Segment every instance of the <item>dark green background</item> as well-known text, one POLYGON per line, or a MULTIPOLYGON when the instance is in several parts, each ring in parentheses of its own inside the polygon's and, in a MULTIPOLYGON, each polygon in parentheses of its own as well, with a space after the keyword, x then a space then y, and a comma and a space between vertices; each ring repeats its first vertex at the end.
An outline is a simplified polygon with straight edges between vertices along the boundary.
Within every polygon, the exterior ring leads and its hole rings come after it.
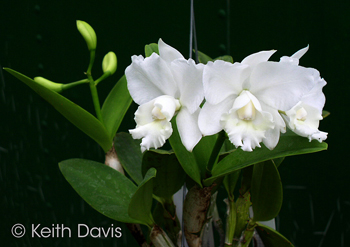
MULTIPOLYGON (((349 246, 350 216, 349 173, 348 129, 349 117, 349 39, 350 29, 349 4, 345 1, 306 1, 296 0, 276 1, 231 1, 228 15, 227 2, 223 0, 213 1, 195 1, 198 49, 214 57, 230 52, 236 62, 248 55, 261 50, 278 49, 272 60, 277 60, 284 55, 290 55, 309 44, 311 50, 301 59, 301 65, 318 69, 329 84, 324 89, 327 99, 325 109, 331 112, 331 116, 322 121, 320 129, 329 133, 329 151, 296 157, 287 158, 280 168, 284 190, 284 203, 277 221, 278 229, 297 246, 349 246), (230 41, 227 45, 227 19, 229 15, 229 33, 230 41)), ((62 160, 75 157, 103 161, 103 152, 96 144, 68 122, 48 104, 23 84, 5 72, 1 70, 0 97, 0 191, 1 195, 0 242, 7 246, 132 246, 136 244, 128 235, 126 227, 122 224, 114 222, 100 215, 83 202, 61 175, 57 163, 62 160), (51 239, 32 238, 28 234, 22 239, 12 238, 10 231, 14 223, 21 223, 28 228, 34 223, 49 227, 53 224, 63 224, 73 230, 73 238, 51 239), (94 226, 122 226, 124 236, 120 239, 78 239, 74 234, 78 223, 94 226)), ((75 21, 80 19, 89 22, 96 31, 98 39, 97 56, 93 73, 96 79, 100 74, 102 58, 110 49, 118 55, 118 69, 116 75, 99 85, 100 99, 104 98, 130 62, 131 55, 143 53, 144 44, 156 42, 161 38, 188 57, 189 27, 189 1, 158 0, 148 1, 73 1, 63 0, 49 1, 39 0, 21 1, 1 1, 0 16, 0 64, 4 67, 9 67, 31 77, 40 75, 58 82, 67 82, 83 79, 88 61, 86 45, 76 30, 75 21)), ((63 94, 92 112, 93 108, 87 88, 83 86, 63 94)), ((133 114, 137 106, 133 105, 121 127, 124 131, 134 127, 133 114)))

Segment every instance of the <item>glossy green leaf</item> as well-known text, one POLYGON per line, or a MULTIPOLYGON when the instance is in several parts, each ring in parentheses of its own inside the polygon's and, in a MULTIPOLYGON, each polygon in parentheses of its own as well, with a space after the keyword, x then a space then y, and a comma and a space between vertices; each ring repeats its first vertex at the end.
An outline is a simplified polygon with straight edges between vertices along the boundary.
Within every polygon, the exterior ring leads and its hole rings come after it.
POLYGON ((82 131, 89 136, 99 144, 103 149, 106 153, 112 146, 112 139, 108 133, 106 129, 100 121, 91 114, 79 106, 74 103, 63 96, 37 83, 33 80, 22 74, 18 72, 8 68, 3 68, 8 72, 26 84, 47 101, 58 111, 73 124, 82 131))
POLYGON ((138 186, 137 190, 132 197, 129 207, 128 212, 131 217, 139 221, 143 224, 152 227, 154 224, 154 222, 151 211, 152 205, 153 183, 153 179, 156 175, 157 171, 153 168, 150 168, 146 174, 142 182, 138 186))
POLYGON ((121 132, 116 134, 114 142, 116 152, 120 162, 124 169, 137 184, 140 184, 143 178, 141 171, 142 167, 142 154, 140 146, 140 140, 134 140, 130 134, 123 132, 121 132))
POLYGON ((272 219, 276 217, 281 209, 283 198, 283 194, 282 185, 280 177, 278 170, 272 161, 266 161, 254 165, 251 183, 251 190, 250 188, 253 211, 254 215, 253 220, 256 221, 267 221, 272 219))
POLYGON ((145 56, 148 57, 152 55, 152 53, 156 53, 159 54, 158 44, 154 43, 152 43, 150 44, 145 46, 145 56))
POLYGON ((282 158, 277 158, 272 160, 276 167, 278 168, 284 160, 286 158, 284 157, 280 157, 282 158))
POLYGON ((206 64, 210 61, 222 60, 228 62, 233 63, 233 59, 232 56, 226 55, 220 56, 214 59, 210 57, 202 52, 198 51, 198 59, 200 63, 206 64))
POLYGON ((222 56, 221 56, 214 59, 214 61, 218 60, 222 60, 228 62, 233 63, 233 59, 232 56, 226 55, 222 56))
POLYGON ((255 228, 257 231, 265 246, 272 247, 293 247, 294 245, 286 238, 278 232, 275 230, 258 222, 257 223, 258 226, 255 228))
POLYGON ((80 196, 90 205, 99 212, 108 217, 121 222, 132 223, 141 223, 137 220, 132 218, 128 215, 128 209, 131 199, 137 188, 129 179, 117 171, 101 163, 93 161, 81 159, 69 159, 59 163, 60 170, 66 179, 80 196))
POLYGON ((216 142, 217 138, 218 135, 213 135, 209 136, 203 137, 193 150, 193 154, 194 154, 196 161, 201 172, 201 177, 204 178, 206 172, 206 168, 208 164, 211 154, 216 142))
POLYGON ((198 59, 200 63, 207 64, 207 62, 212 61, 213 61, 213 59, 207 55, 202 52, 198 51, 198 59))
POLYGON ((110 92, 105 101, 102 107, 101 112, 104 124, 109 134, 110 138, 114 137, 126 113, 132 102, 132 99, 130 95, 127 87, 127 83, 125 75, 123 75, 110 92))
POLYGON ((231 173, 225 176, 224 180, 223 181, 224 186, 227 192, 230 199, 233 200, 234 198, 234 192, 237 182, 239 178, 240 172, 240 170, 238 170, 238 171, 231 173))
POLYGON ((289 156, 316 152, 328 149, 327 148, 327 142, 320 143, 315 140, 311 142, 306 138, 294 135, 286 135, 281 137, 277 146, 272 150, 267 149, 263 144, 261 148, 257 148, 252 152, 245 152, 240 149, 235 150, 223 159, 219 163, 215 165, 212 171, 212 176, 204 181, 204 184, 207 186, 211 184, 217 178, 251 165, 268 160, 273 159, 289 156))
POLYGON ((153 182, 154 185, 153 190, 153 194, 160 197, 170 197, 178 191, 183 185, 185 181, 186 174, 177 159, 175 153, 161 150, 150 150, 146 151, 143 157, 142 173, 144 174, 152 167, 157 170, 157 175, 153 182))
POLYGON ((330 112, 328 111, 323 110, 322 113, 322 117, 325 118, 329 116, 330 114, 330 112))
POLYGON ((253 172, 253 166, 250 166, 246 167, 241 170, 240 170, 242 175, 241 178, 241 186, 239 191, 240 195, 242 195, 250 191, 252 178, 253 172))
POLYGON ((201 180, 201 173, 198 165, 197 164, 196 159, 193 153, 188 151, 187 150, 183 145, 177 129, 175 118, 171 121, 173 129, 173 132, 169 140, 170 143, 174 152, 175 152, 176 156, 182 167, 188 176, 195 181, 198 185, 202 187, 201 180))

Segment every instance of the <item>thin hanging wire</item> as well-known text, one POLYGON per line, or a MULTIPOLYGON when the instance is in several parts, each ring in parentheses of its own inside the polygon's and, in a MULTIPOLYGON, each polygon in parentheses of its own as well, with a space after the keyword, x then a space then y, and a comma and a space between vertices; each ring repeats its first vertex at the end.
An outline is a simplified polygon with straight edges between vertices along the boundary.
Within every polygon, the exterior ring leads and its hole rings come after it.
POLYGON ((194 44, 195 60, 197 64, 198 62, 198 50, 197 43, 196 30, 195 23, 194 6, 194 0, 191 0, 191 5, 190 10, 191 8, 190 19, 190 33, 189 50, 189 58, 192 58, 193 50, 193 42, 194 40, 194 44))
MULTIPOLYGON (((197 64, 198 62, 198 52, 197 41, 195 24, 194 7, 194 0, 191 0, 190 13, 190 33, 189 38, 190 36, 189 45, 189 58, 193 59, 192 58, 193 50, 193 40, 194 42, 195 60, 197 64)), ((184 211, 182 214, 182 224, 181 228, 182 232, 181 246, 184 247, 185 247, 185 242, 184 223, 184 211)), ((186 195, 186 183, 185 181, 183 188, 183 192, 182 205, 184 206, 185 199, 186 195)))

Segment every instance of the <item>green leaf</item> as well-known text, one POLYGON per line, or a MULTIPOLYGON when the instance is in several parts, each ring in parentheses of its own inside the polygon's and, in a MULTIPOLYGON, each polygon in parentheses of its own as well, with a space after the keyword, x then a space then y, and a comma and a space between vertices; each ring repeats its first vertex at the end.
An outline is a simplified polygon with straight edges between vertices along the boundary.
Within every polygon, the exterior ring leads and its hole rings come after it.
POLYGON ((127 83, 125 75, 123 75, 110 92, 105 100, 101 110, 103 121, 108 132, 111 139, 113 139, 126 113, 132 102, 132 99, 127 88, 127 83))
POLYGON ((250 166, 246 167, 241 170, 240 170, 242 175, 241 178, 241 188, 239 190, 240 195, 242 195, 246 193, 246 192, 250 192, 252 178, 253 172, 253 166, 250 166))
POLYGON ((267 221, 272 219, 276 217, 281 209, 283 198, 282 184, 278 170, 272 161, 266 161, 254 165, 252 178, 251 183, 251 197, 254 215, 253 220, 256 221, 267 221))
POLYGON ((157 53, 159 56, 159 52, 158 45, 159 44, 153 43, 150 44, 145 46, 145 56, 148 57, 152 55, 152 53, 157 53))
POLYGON ((222 60, 228 62, 233 63, 233 59, 232 56, 227 55, 221 56, 218 57, 214 59, 210 57, 202 52, 198 51, 198 59, 200 63, 206 64, 210 61, 222 60))
POLYGON ((130 134, 123 132, 121 132, 116 134, 114 143, 116 152, 118 157, 121 164, 125 170, 136 183, 139 184, 142 182, 143 178, 141 171, 142 167, 142 154, 140 146, 140 140, 134 140, 130 134))
POLYGON ((232 173, 225 176, 223 183, 226 190, 230 199, 233 200, 234 198, 234 191, 240 174, 240 170, 237 171, 232 173))
POLYGON ((322 117, 325 118, 329 116, 330 114, 330 112, 328 111, 323 110, 322 113, 322 117))
POLYGON ((162 150, 149 150, 151 151, 146 151, 143 157, 142 173, 145 174, 147 170, 152 167, 157 170, 157 176, 154 180, 153 194, 160 197, 170 197, 178 191, 183 185, 185 181, 186 174, 177 159, 175 153, 162 150))
POLYGON ((59 112, 73 124, 82 131, 98 143, 103 149, 106 153, 112 146, 112 139, 104 126, 100 121, 91 114, 79 106, 74 103, 63 96, 37 83, 33 80, 22 74, 18 72, 8 68, 3 68, 8 72, 26 84, 47 101, 59 112))
POLYGON ((152 199, 153 187, 153 179, 156 175, 157 170, 151 167, 146 174, 143 180, 138 187, 134 195, 132 196, 128 211, 129 215, 133 218, 139 221, 146 226, 151 227, 155 224, 151 212, 152 203, 153 197, 152 199))
POLYGON ((212 176, 204 181, 204 185, 208 186, 217 178, 251 165, 268 160, 273 159, 289 156, 316 152, 328 149, 327 148, 327 142, 320 143, 316 141, 309 142, 307 138, 302 137, 294 135, 287 135, 285 136, 281 136, 278 145, 272 150, 267 149, 263 144, 261 148, 257 148, 252 152, 245 152, 240 149, 235 150, 215 165, 212 171, 212 176))
POLYGON ((214 61, 218 60, 222 60, 228 62, 233 63, 233 59, 232 56, 226 55, 222 56, 220 56, 214 59, 214 61))
POLYGON ((81 159, 69 159, 59 163, 59 168, 66 179, 80 196, 90 205, 99 212, 108 217, 121 222, 132 223, 141 223, 137 220, 132 218, 128 215, 128 209, 131 199, 137 188, 129 179, 117 171, 101 163, 93 161, 81 159))
POLYGON ((202 52, 198 51, 198 59, 200 63, 207 64, 207 62, 212 61, 213 61, 213 59, 207 55, 202 52))
POLYGON ((170 122, 172 122, 173 132, 169 140, 170 143, 174 152, 175 152, 176 156, 182 167, 188 176, 196 182, 201 187, 202 187, 201 180, 201 173, 198 165, 197 164, 194 154, 188 151, 187 150, 182 143, 181 139, 179 135, 175 119, 170 122))
POLYGON ((218 135, 210 135, 212 136, 207 136, 203 137, 195 147, 193 150, 193 153, 195 157, 196 161, 201 172, 201 177, 204 178, 206 172, 206 168, 208 164, 211 154, 216 142, 218 135))
POLYGON ((278 232, 275 230, 258 222, 255 223, 258 225, 255 229, 257 230, 257 231, 265 246, 274 247, 292 247, 294 246, 291 242, 278 232))
POLYGON ((277 158, 272 160, 276 167, 278 168, 284 160, 286 158, 284 157, 280 157, 282 158, 277 158))

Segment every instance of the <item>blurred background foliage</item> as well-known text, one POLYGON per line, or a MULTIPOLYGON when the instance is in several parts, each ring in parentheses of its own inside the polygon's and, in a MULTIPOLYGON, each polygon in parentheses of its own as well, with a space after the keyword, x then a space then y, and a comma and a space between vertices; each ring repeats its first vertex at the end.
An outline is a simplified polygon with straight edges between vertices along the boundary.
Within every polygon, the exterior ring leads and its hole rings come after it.
MULTIPOLYGON (((277 220, 277 229, 296 246, 348 246, 350 241, 349 154, 346 141, 349 137, 348 121, 349 85, 348 81, 350 28, 349 4, 346 0, 326 1, 307 0, 265 1, 252 0, 246 1, 218 0, 214 1, 195 1, 195 9, 198 49, 212 57, 228 54, 233 56, 235 61, 240 61, 249 54, 262 50, 278 49, 272 59, 278 61, 282 55, 290 55, 309 44, 310 50, 301 60, 300 65, 317 68, 328 83, 324 89, 327 99, 325 109, 331 112, 330 116, 321 122, 320 129, 329 133, 328 141, 329 151, 319 153, 287 158, 279 168, 284 186, 284 200, 281 212, 277 220)), ((103 161, 104 155, 100 147, 72 125, 23 83, 1 70, 0 75, 0 188, 1 196, 0 241, 8 246, 136 246, 136 242, 130 237, 124 224, 112 221, 96 212, 82 200, 64 179, 58 168, 57 162, 70 158, 81 158, 103 161), (21 239, 12 238, 10 230, 15 223, 21 223, 29 229, 32 223, 50 227, 54 224, 64 224, 72 229, 72 238, 32 238, 28 233, 21 239), (91 226, 122 226, 123 236, 119 239, 76 238, 76 228, 79 223, 91 226)), ((131 1, 109 1, 75 0, 45 1, 41 0, 21 1, 3 1, 0 10, 0 65, 14 69, 30 77, 41 76, 57 82, 65 83, 83 79, 88 65, 89 55, 86 45, 76 28, 75 20, 84 20, 94 28, 97 34, 97 52, 93 74, 97 79, 102 73, 101 63, 104 55, 113 50, 118 56, 118 68, 116 74, 99 85, 99 94, 102 101, 130 63, 130 56, 144 53, 144 45, 162 39, 188 57, 190 2, 169 0, 131 1)), ((88 86, 84 85, 63 93, 68 98, 92 112, 93 107, 88 86)), ((132 105, 121 127, 122 132, 134 127, 133 115, 137 105, 132 105)))

